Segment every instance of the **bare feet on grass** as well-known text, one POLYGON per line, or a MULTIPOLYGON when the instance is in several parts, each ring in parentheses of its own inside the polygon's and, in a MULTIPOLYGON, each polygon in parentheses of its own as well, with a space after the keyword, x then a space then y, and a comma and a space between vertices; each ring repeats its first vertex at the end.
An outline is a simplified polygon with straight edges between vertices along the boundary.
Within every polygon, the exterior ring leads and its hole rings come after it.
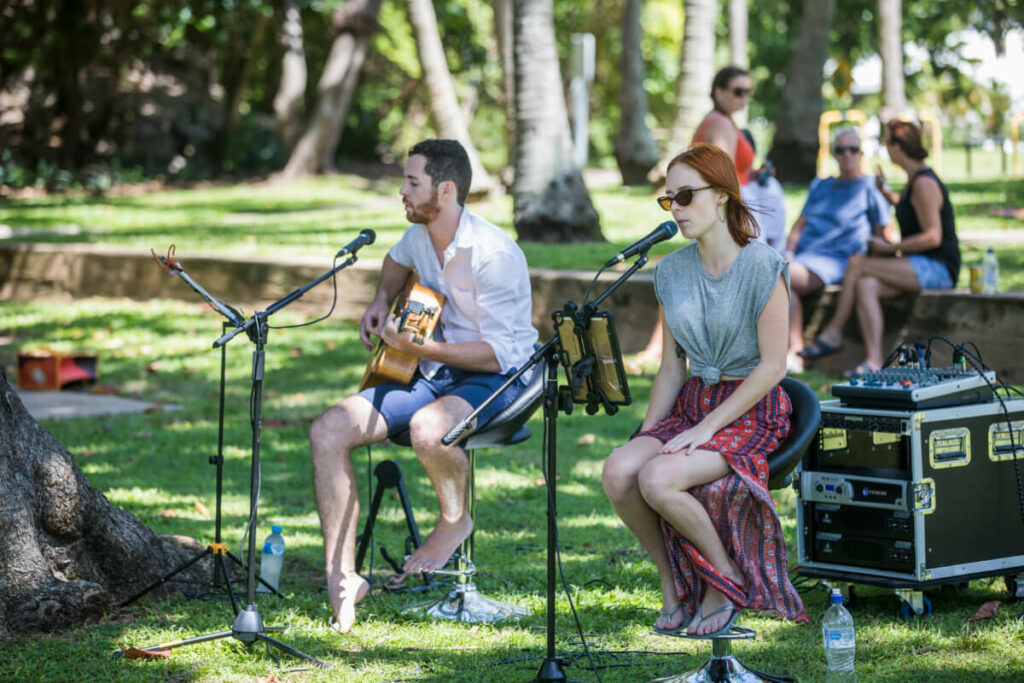
POLYGON ((403 566, 403 571, 410 573, 432 572, 444 567, 451 556, 465 539, 469 537, 473 529, 473 521, 467 514, 453 522, 440 521, 435 528, 424 541, 422 546, 407 558, 403 566))
POLYGON ((355 607, 369 593, 369 583, 360 575, 354 573, 342 579, 338 592, 331 591, 330 599, 335 618, 335 630, 347 634, 352 628, 355 622, 355 607))

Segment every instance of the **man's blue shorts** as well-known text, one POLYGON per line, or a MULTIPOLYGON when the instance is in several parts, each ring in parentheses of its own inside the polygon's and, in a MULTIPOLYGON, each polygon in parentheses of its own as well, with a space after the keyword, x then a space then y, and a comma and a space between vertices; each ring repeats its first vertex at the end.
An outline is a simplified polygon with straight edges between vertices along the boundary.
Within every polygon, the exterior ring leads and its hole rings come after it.
POLYGON ((935 259, 919 254, 909 254, 907 257, 913 269, 921 290, 936 289, 949 289, 953 287, 952 280, 946 265, 935 259))
MULTIPOLYGON (((369 401, 385 420, 388 427, 388 438, 393 437, 407 429, 412 417, 418 410, 444 396, 457 396, 465 400, 475 410, 514 373, 515 368, 504 374, 467 371, 443 365, 430 380, 426 379, 418 369, 409 385, 387 383, 363 390, 358 395, 369 401)), ((518 397, 531 373, 525 373, 517 382, 509 387, 485 408, 477 418, 477 424, 482 427, 518 397)))

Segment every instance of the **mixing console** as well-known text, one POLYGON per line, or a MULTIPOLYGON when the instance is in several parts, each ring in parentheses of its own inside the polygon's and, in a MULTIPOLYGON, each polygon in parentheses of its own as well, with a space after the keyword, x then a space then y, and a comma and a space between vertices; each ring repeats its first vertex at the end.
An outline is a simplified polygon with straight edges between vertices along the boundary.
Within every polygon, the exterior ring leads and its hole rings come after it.
POLYGON ((843 382, 832 386, 831 393, 845 404, 852 406, 914 410, 918 408, 952 406, 986 402, 994 399, 991 386, 995 381, 995 372, 987 371, 983 374, 957 366, 924 368, 900 366, 862 374, 843 382))

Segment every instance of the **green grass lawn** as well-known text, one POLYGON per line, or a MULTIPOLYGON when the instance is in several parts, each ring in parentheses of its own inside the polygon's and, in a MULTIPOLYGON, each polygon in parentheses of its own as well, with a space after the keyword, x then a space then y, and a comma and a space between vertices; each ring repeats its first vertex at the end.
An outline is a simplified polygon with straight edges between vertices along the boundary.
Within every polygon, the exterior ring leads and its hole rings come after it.
MULTIPOLYGON (((524 444, 479 454, 477 474, 477 586, 490 597, 520 603, 532 613, 519 621, 489 626, 429 622, 401 614, 404 607, 427 596, 375 594, 360 606, 355 631, 342 637, 328 630, 321 537, 312 494, 307 432, 310 420, 357 385, 365 359, 351 321, 330 320, 307 328, 271 331, 267 348, 259 541, 274 523, 283 525, 287 548, 281 586, 288 598, 258 597, 260 612, 267 625, 290 625, 281 640, 333 665, 333 671, 316 671, 285 655, 278 664, 260 647, 247 648, 231 638, 176 649, 170 658, 146 662, 114 658, 118 645, 143 646, 229 629, 233 618, 227 598, 145 598, 94 623, 60 632, 22 636, 0 643, 0 681, 523 681, 533 678, 545 654, 545 491, 541 481, 540 418, 530 422, 536 436, 524 444)), ((182 409, 113 417, 48 421, 43 426, 65 443, 92 484, 159 533, 190 535, 204 545, 213 540, 213 522, 195 503, 214 509, 214 469, 206 459, 216 452, 219 353, 209 346, 221 333, 220 318, 199 303, 89 299, 67 303, 6 302, 0 310, 0 361, 12 378, 18 349, 40 346, 99 353, 100 384, 149 400, 182 404, 182 409)), ((580 409, 558 420, 558 497, 562 568, 582 629, 604 681, 634 682, 676 674, 698 665, 710 652, 709 644, 656 636, 650 631, 659 605, 656 572, 611 509, 599 483, 603 459, 612 448, 626 440, 641 417, 650 388, 649 378, 629 377, 635 402, 615 415, 587 415, 580 409)), ((906 622, 891 591, 859 586, 852 610, 857 626, 857 669, 861 681, 1018 681, 1024 678, 1022 607, 1009 601, 1001 578, 927 592, 935 610, 932 616, 906 622), (997 618, 965 623, 983 602, 1004 601, 997 618)), ((747 612, 740 623, 759 632, 756 640, 736 643, 735 651, 748 666, 813 682, 825 679, 820 629, 827 591, 814 581, 798 580, 811 624, 791 624, 747 612)), ((238 554, 248 509, 250 434, 247 418, 251 348, 243 336, 227 346, 228 374, 225 445, 224 541, 238 554)), ((374 448, 373 463, 389 457, 401 463, 419 526, 429 531, 437 517, 431 487, 410 449, 374 448)), ((583 652, 566 596, 560 586, 557 610, 557 654, 567 658, 570 679, 598 681, 583 652)), ((405 534, 399 502, 386 498, 375 539, 398 556, 405 534)), ((774 492, 792 556, 795 551, 795 494, 789 489, 774 492)), ((805 379, 825 397, 831 377, 810 372, 805 379)), ((375 552, 374 574, 382 582, 391 572, 375 552)), ((286 310, 274 318, 277 325, 305 321, 286 310)), ((369 470, 366 452, 355 453, 357 472, 369 470)), ((228 190, 207 190, 212 208, 228 190)))
MULTIPOLYGON (((55 196, 0 202, 0 242, 9 241, 109 244, 162 253, 173 243, 181 260, 200 253, 268 257, 322 257, 326 266, 332 254, 367 227, 377 232, 377 242, 359 252, 363 259, 381 258, 406 227, 398 195, 398 177, 374 179, 345 174, 282 185, 263 183, 200 187, 107 197, 55 196)), ((971 234, 1019 233, 1017 244, 997 244, 1001 267, 1001 287, 1008 290, 1024 290, 1024 221, 988 215, 991 208, 1024 205, 1022 182, 988 178, 981 180, 958 179, 948 183, 961 237, 965 240, 960 286, 968 285, 968 265, 979 265, 987 241, 972 240, 971 234)), ((596 187, 591 194, 601 217, 603 233, 609 243, 551 245, 535 243, 521 244, 531 267, 594 270, 609 257, 669 217, 653 202, 655 192, 646 188, 596 187)), ((511 196, 503 195, 472 204, 472 210, 501 226, 514 236, 511 196)), ((786 187, 788 225, 799 215, 807 187, 786 187)), ((676 240, 655 246, 652 255, 664 255, 681 244, 676 240)), ((890 173, 891 182, 899 188, 899 175, 890 173)))

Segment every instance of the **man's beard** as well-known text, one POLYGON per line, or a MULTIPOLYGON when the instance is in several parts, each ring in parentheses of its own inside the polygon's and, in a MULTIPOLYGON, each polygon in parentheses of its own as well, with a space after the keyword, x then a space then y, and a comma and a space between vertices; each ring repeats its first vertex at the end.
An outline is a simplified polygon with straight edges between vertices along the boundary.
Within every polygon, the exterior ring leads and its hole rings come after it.
POLYGON ((426 224, 434 220, 441 213, 441 208, 438 199, 438 193, 436 188, 432 188, 431 200, 417 205, 407 204, 406 208, 407 218, 411 223, 417 223, 426 224))

